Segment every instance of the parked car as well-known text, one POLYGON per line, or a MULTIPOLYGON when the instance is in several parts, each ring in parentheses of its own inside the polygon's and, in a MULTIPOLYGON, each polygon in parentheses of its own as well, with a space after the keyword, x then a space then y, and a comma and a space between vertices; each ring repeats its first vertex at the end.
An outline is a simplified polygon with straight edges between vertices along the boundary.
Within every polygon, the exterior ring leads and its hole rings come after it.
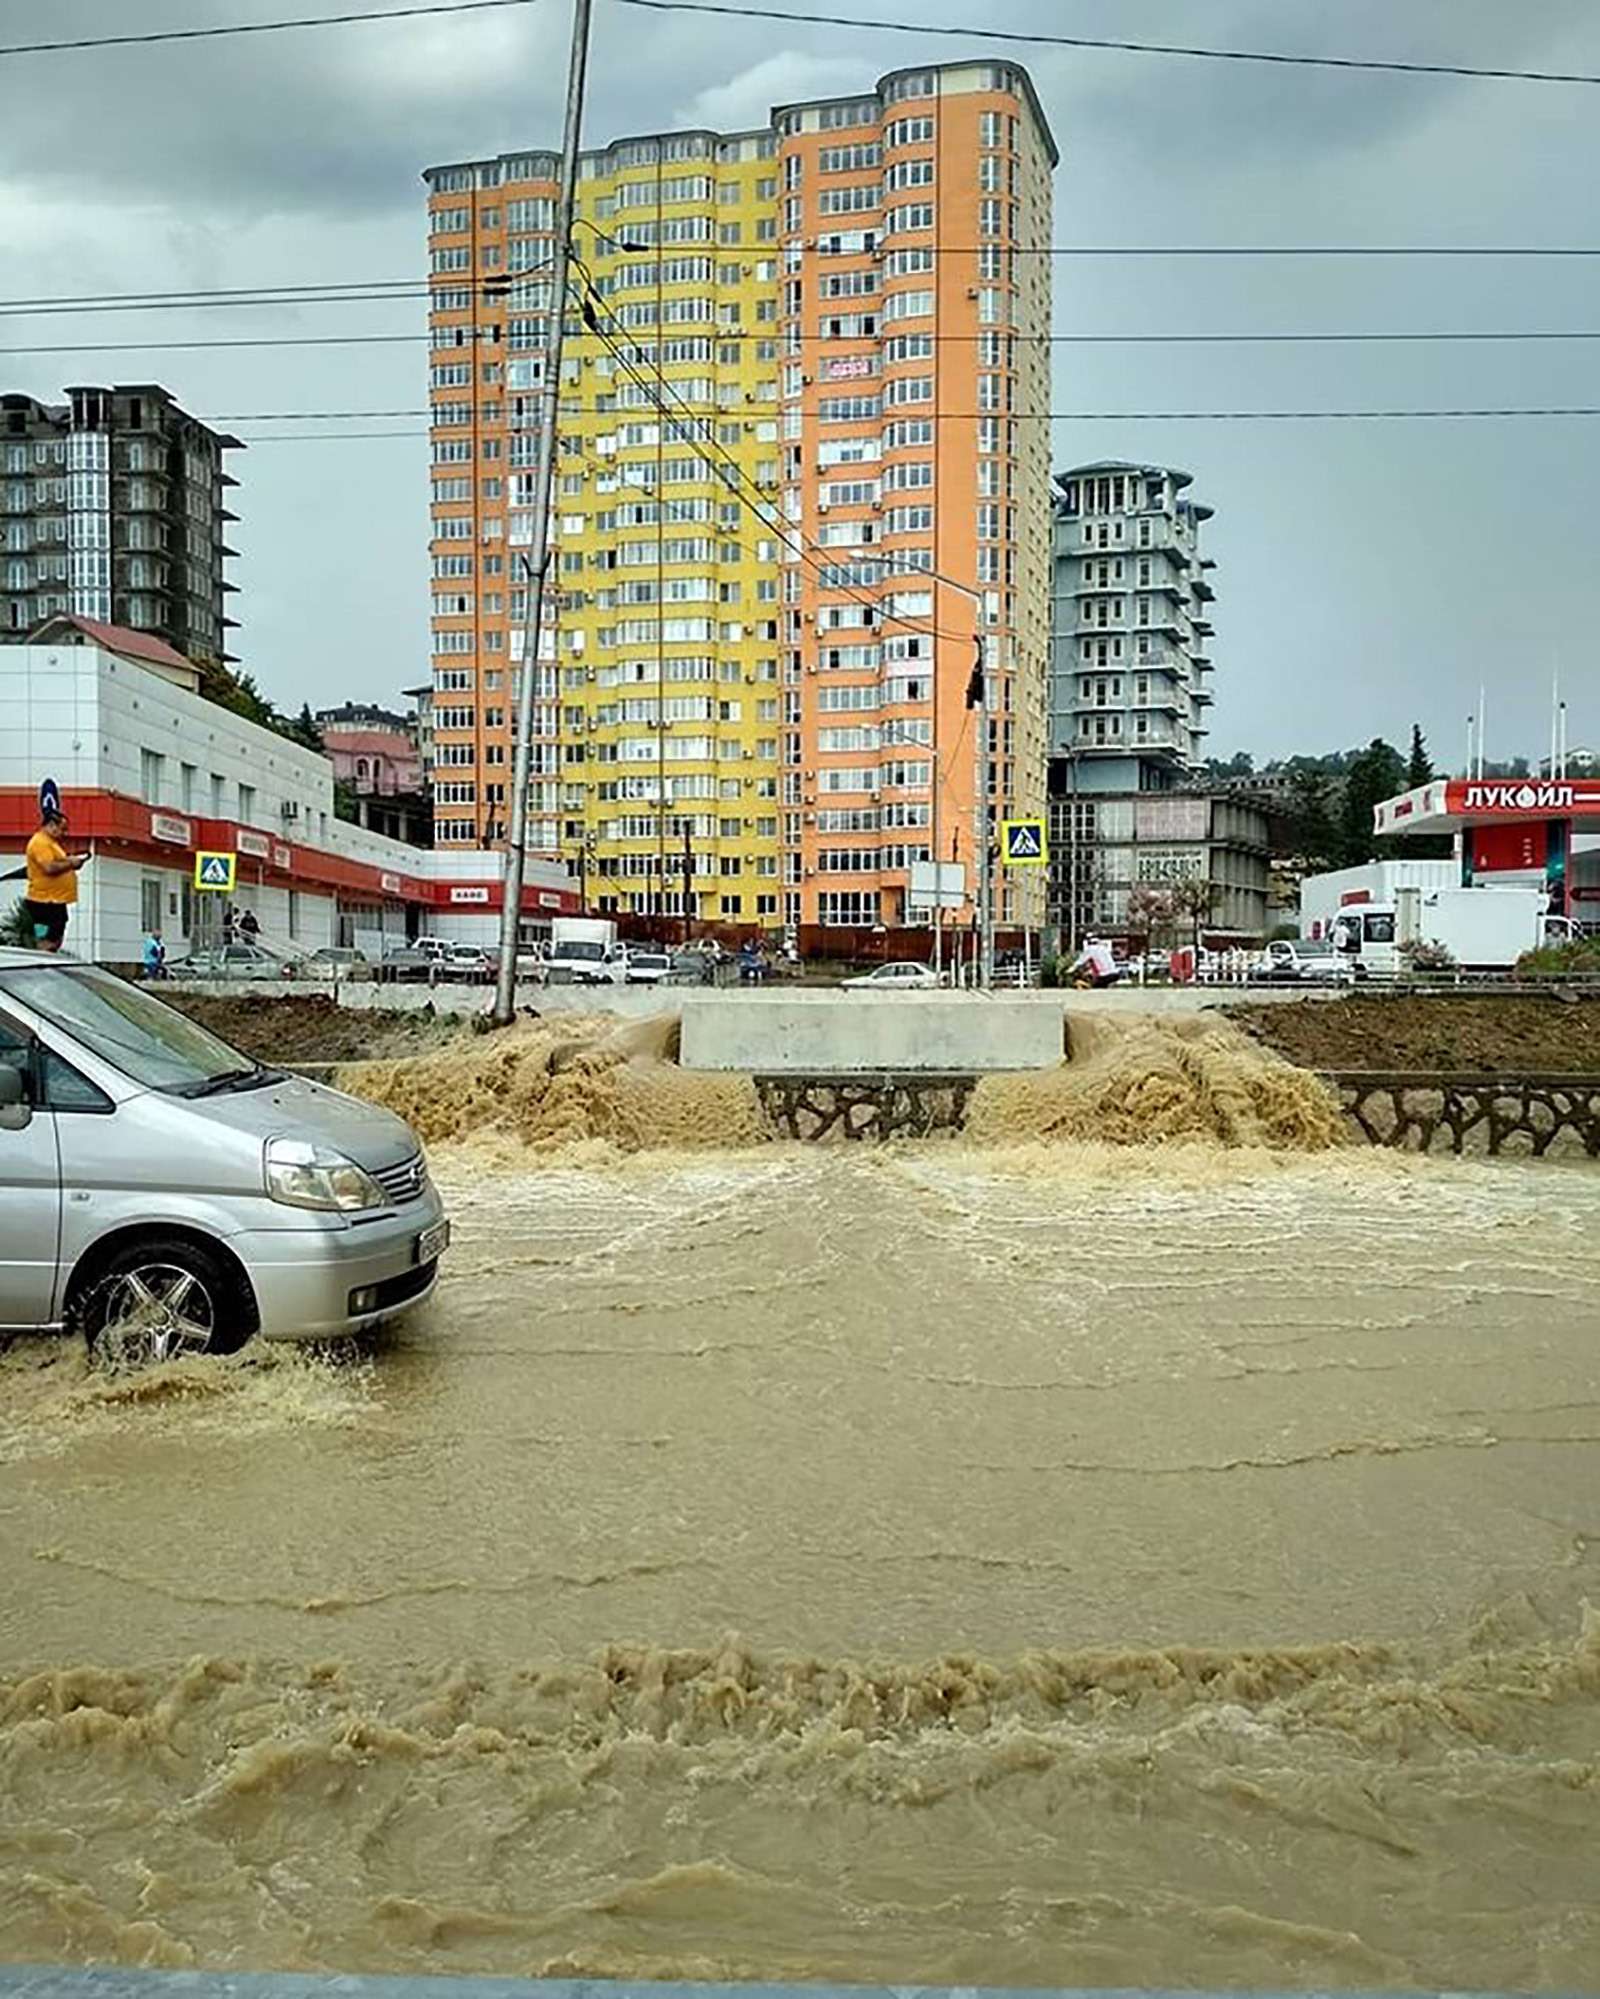
POLYGON ((626 960, 626 982, 630 984, 659 984, 665 982, 674 971, 674 958, 670 952, 645 948, 629 948, 626 960))
POLYGON ((1279 939, 1269 942, 1257 963, 1254 977, 1270 982, 1289 982, 1350 984, 1359 974, 1345 954, 1338 951, 1330 940, 1279 939))
POLYGON ((0 948, 0 1329, 77 1329, 108 1357, 136 1363, 235 1350, 254 1334, 278 1340, 324 1339, 396 1316, 432 1291, 450 1231, 415 1134, 389 1112, 253 1061, 152 995, 91 964, 0 948))
POLYGON ((351 978, 362 979, 372 976, 373 968, 370 961, 364 953, 356 949, 343 947, 323 947, 311 953, 300 963, 302 976, 325 979, 336 982, 351 978))
POLYGON ((494 980, 498 962, 483 948, 459 943, 451 945, 446 953, 438 960, 438 974, 441 979, 471 983, 484 983, 494 980))
POLYGON ((879 966, 869 973, 848 978, 842 982, 845 988, 878 991, 890 990, 899 991, 938 989, 940 982, 936 973, 927 965, 912 961, 893 961, 879 966))
POLYGON ((386 951, 376 970, 380 981, 431 982, 436 975, 437 961, 433 955, 413 945, 394 947, 386 951))
POLYGON ((186 957, 167 963, 168 977, 181 979, 254 980, 280 980, 294 977, 297 962, 259 945, 240 942, 189 953, 186 957))

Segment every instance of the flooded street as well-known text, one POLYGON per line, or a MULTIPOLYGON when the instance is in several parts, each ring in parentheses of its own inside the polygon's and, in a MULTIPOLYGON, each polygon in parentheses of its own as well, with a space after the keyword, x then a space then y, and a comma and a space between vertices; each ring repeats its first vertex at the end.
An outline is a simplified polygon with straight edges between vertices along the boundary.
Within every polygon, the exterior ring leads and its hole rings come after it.
POLYGON ((458 1235, 437 1300, 389 1341, 329 1360, 277 1349, 107 1384, 63 1343, 20 1342, 0 1367, 0 1955, 260 1968, 551 1971, 1134 1985, 1162 1982, 1587 1986, 1600 1959, 1600 1636, 1583 1619, 1600 1577, 1600 1174, 1377 1155, 945 1145, 895 1152, 784 1148, 508 1166, 489 1148, 440 1154, 458 1235))

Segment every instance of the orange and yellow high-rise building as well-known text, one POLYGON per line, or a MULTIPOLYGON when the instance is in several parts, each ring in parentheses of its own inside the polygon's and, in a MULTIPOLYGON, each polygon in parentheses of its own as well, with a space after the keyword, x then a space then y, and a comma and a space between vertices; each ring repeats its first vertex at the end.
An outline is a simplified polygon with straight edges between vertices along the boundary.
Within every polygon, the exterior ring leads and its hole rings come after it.
MULTIPOLYGON (((1006 63, 898 70, 865 95, 778 108, 765 131, 627 139, 583 157, 576 256, 593 323, 568 326, 552 524, 552 604, 537 674, 530 838, 535 850, 568 858, 595 908, 679 914, 687 876, 696 918, 748 925, 896 926, 908 920, 911 864, 938 855, 973 868, 980 749, 965 696, 979 640, 989 673, 989 803, 995 816, 1044 810, 1050 577, 1050 135, 1026 72, 1006 63)), ((537 152, 430 170, 435 833, 441 845, 476 844, 505 832, 522 627, 537 398, 552 313, 556 156, 537 152)), ((996 881, 1002 921, 1043 920, 1028 888, 996 881)))

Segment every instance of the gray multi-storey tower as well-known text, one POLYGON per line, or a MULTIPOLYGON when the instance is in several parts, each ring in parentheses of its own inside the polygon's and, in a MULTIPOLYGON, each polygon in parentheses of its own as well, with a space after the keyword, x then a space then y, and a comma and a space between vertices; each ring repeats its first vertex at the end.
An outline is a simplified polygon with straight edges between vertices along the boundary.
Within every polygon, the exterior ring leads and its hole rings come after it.
POLYGON ((47 405, 21 394, 0 395, 0 641, 21 639, 44 618, 65 613, 152 633, 192 658, 228 659, 226 599, 236 588, 226 580, 228 491, 238 483, 226 472, 224 454, 243 446, 188 414, 159 386, 69 388, 63 405, 47 405))
POLYGON ((1131 938, 1139 921, 1135 892, 1204 888, 1199 927, 1214 944, 1260 938, 1266 921, 1267 837, 1264 814, 1242 800, 1206 791, 1200 773, 1207 727, 1212 562, 1201 555, 1199 531, 1212 512, 1186 495, 1191 475, 1168 467, 1109 461, 1077 467, 1056 476, 1049 775, 1051 839, 1050 914, 1059 942, 1070 951, 1093 932, 1131 938))
POLYGON ((1108 461, 1061 472, 1055 478, 1055 539, 1049 755, 1074 758, 1079 792, 1137 792, 1175 789, 1202 757, 1211 661, 1203 647, 1212 632, 1208 611, 1215 594, 1207 573, 1215 566, 1200 553, 1200 527, 1213 511, 1185 496, 1192 476, 1172 468, 1108 461))

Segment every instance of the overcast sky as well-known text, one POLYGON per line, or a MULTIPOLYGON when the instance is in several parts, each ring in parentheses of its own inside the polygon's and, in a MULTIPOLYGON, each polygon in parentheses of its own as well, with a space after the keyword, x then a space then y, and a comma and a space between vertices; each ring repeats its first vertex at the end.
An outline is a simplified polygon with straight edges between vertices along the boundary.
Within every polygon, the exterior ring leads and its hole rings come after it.
MULTIPOLYGON (((1215 513, 1209 548, 1219 563, 1213 748, 1267 755, 1428 731, 1441 765, 1460 766, 1466 714, 1487 682, 1490 755, 1543 752, 1553 666, 1567 681, 1574 743, 1600 740, 1592 486, 1600 418, 1463 423, 1058 422, 1056 464, 1112 455, 1182 465, 1215 513)), ((426 277, 423 166, 557 141, 569 7, 544 1, 478 17, 364 24, 173 46, 16 58, 0 63, 0 297, 426 277)), ((1129 54, 1014 48, 1033 73, 1064 158, 1055 186, 1058 245, 1599 244, 1600 89, 1327 72, 1129 54)), ((239 459, 237 651, 282 705, 356 697, 388 700, 428 675, 426 441, 267 442, 272 433, 386 426, 245 421, 252 413, 415 408, 427 402, 424 343, 156 353, 140 342, 423 331, 421 298, 385 304, 4 318, 0 386, 54 399, 68 382, 154 380, 252 442, 239 459), (104 351, 16 353, 95 341, 104 351)), ((1296 260, 1057 259, 1055 326, 1059 334, 1600 329, 1600 260, 1296 260)), ((1483 345, 1057 347, 1053 406, 1082 412, 1600 403, 1599 341, 1483 345)), ((1229 46, 1600 72, 1600 7, 1587 0, 1032 0, 829 0, 828 11, 1229 46)), ((682 125, 753 126, 779 101, 868 86, 886 69, 1001 49, 979 41, 660 15, 597 0, 586 143, 682 125)), ((0 0, 0 43, 375 7, 365 0, 0 0)))

